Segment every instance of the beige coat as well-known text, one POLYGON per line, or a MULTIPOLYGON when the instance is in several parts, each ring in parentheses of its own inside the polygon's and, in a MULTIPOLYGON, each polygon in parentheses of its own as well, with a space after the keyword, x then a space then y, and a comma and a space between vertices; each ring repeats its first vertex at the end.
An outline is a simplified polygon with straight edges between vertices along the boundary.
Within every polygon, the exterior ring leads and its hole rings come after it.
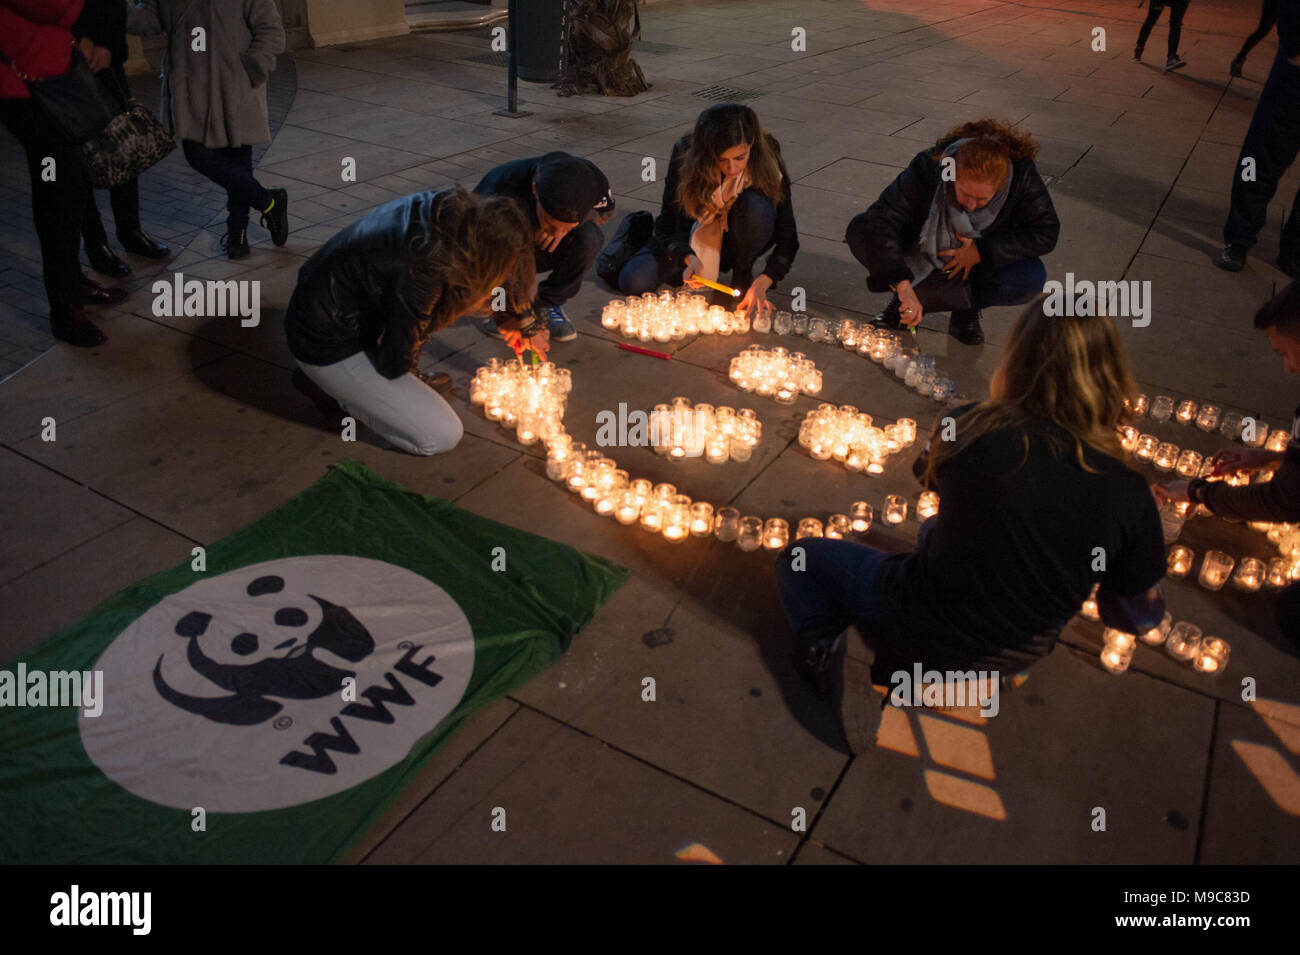
POLYGON ((162 92, 161 115, 169 130, 183 140, 194 140, 210 148, 234 147, 271 141, 265 85, 286 42, 281 18, 273 0, 137 0, 128 9, 128 31, 143 36, 167 33, 168 41, 162 67, 162 92), (196 51, 195 29, 204 29, 205 49, 196 51))

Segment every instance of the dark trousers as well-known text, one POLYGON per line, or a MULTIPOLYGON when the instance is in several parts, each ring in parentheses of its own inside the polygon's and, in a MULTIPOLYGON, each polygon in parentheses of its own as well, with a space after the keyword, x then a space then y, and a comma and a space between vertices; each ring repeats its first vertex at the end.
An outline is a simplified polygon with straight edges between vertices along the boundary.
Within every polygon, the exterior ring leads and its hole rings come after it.
MULTIPOLYGON (((731 273, 731 284, 745 292, 753 281, 755 264, 760 255, 774 244, 776 208, 768 198, 755 190, 747 188, 737 199, 728 213, 728 228, 724 234, 720 255, 720 274, 731 273)), ((676 286, 681 285, 685 263, 662 263, 652 242, 641 249, 626 264, 618 276, 618 286, 623 295, 636 295, 655 290, 661 282, 676 286)))
POLYGON ((1300 583, 1292 583, 1281 590, 1278 596, 1275 611, 1277 623, 1283 634, 1300 647, 1300 583))
POLYGON ((1250 52, 1272 29, 1275 24, 1277 16, 1277 0, 1263 0, 1261 8, 1260 20, 1256 30, 1246 38, 1241 49, 1237 55, 1236 60, 1244 60, 1250 52))
POLYGON ((1167 51, 1170 58, 1177 54, 1182 22, 1189 0, 1149 0, 1149 7, 1147 15, 1140 28, 1137 44, 1139 48, 1145 47, 1148 38, 1162 10, 1167 6, 1170 11, 1168 46, 1167 51))
MULTIPOLYGON (((1224 229, 1225 242, 1247 248, 1253 246, 1266 221, 1268 204, 1276 193, 1278 182, 1300 153, 1300 67, 1289 63, 1280 50, 1259 99, 1233 173, 1229 214, 1224 229), (1254 159, 1256 181, 1248 182, 1242 180, 1242 159, 1254 159)), ((1298 192, 1283 228, 1280 249, 1283 258, 1300 256, 1300 192, 1298 192)))
MULTIPOLYGON (((109 190, 116 230, 119 234, 140 229, 139 212, 139 188, 137 179, 131 179, 109 190)), ((88 182, 82 231, 83 239, 88 243, 103 243, 107 241, 107 235, 95 201, 93 188, 88 182)), ((115 62, 107 69, 112 75, 111 80, 123 94, 129 96, 129 88, 123 67, 115 62)))
POLYGON ((0 104, 0 121, 16 138, 26 154, 31 186, 33 219, 41 250, 44 283, 51 308, 71 304, 78 293, 81 276, 79 259, 80 231, 88 187, 80 154, 75 146, 65 143, 39 109, 28 99, 1 99, 0 104), (45 181, 46 159, 53 160, 52 181, 45 181))
POLYGON ((263 212, 272 200, 272 195, 253 177, 252 146, 210 148, 191 140, 182 140, 182 148, 187 161, 192 168, 226 190, 228 198, 227 207, 228 211, 227 224, 228 231, 237 232, 247 226, 250 208, 263 212))
POLYGON ((602 230, 593 222, 585 222, 568 232, 554 250, 549 252, 536 248, 535 260, 537 273, 549 272, 546 278, 539 282, 537 300, 540 307, 560 306, 577 294, 587 271, 591 268, 604 243, 602 230))

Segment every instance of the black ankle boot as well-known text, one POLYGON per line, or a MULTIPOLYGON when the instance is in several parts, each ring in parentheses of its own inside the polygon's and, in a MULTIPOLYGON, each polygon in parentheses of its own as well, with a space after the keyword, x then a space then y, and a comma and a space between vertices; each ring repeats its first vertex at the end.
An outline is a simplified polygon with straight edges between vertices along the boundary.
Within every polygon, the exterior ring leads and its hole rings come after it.
POLYGON ((130 253, 151 259, 160 260, 168 258, 171 254, 168 246, 156 240, 145 232, 139 225, 131 229, 119 231, 116 236, 123 248, 130 253))
POLYGON ((903 328, 901 321, 900 300, 895 295, 882 313, 874 317, 871 324, 876 327, 894 330, 899 330, 903 328))
POLYGON ((55 338, 78 347, 92 347, 104 344, 107 340, 106 336, 88 319, 83 309, 76 305, 65 304, 52 306, 50 319, 52 333, 55 338))
POLYGON ((960 342, 967 345, 975 345, 982 344, 985 340, 981 325, 981 311, 977 308, 953 310, 950 317, 949 334, 960 342))
POLYGON ((833 687, 832 672, 839 655, 843 650, 843 626, 829 628, 811 628, 796 635, 792 662, 797 672, 822 696, 829 696, 833 687))
POLYGON ((220 241, 221 247, 226 253, 229 259, 241 259, 250 255, 250 249, 247 239, 247 227, 245 226, 236 231, 229 231, 220 241))
POLYGON ((85 251, 92 270, 104 275, 119 277, 128 275, 132 272, 130 266, 118 257, 105 239, 100 241, 85 240, 85 251))

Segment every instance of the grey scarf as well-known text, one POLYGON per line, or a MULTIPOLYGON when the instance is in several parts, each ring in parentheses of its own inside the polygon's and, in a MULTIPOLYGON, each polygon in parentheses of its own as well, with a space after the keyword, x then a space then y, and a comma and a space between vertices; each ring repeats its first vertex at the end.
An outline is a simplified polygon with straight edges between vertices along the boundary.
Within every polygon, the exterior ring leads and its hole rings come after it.
MULTIPOLYGON (((970 214, 956 202, 954 183, 940 178, 939 187, 935 190, 930 209, 915 245, 904 256, 904 261, 913 274, 912 285, 918 284, 933 272, 946 267, 947 261, 938 254, 939 250, 950 250, 960 248, 959 234, 977 239, 996 220, 1006 201, 1011 180, 999 190, 986 205, 970 214)), ((954 156, 957 148, 969 140, 961 139, 950 144, 944 151, 944 157, 954 156)))

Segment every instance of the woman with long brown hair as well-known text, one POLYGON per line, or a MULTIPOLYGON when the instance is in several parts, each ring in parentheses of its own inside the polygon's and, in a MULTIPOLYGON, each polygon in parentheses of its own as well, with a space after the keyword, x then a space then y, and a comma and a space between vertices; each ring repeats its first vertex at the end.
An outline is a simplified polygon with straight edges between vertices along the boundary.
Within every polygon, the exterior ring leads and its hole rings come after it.
POLYGON ((778 141, 766 133, 753 110, 740 104, 719 104, 700 113, 693 131, 675 143, 665 184, 661 212, 655 222, 653 237, 619 271, 617 285, 624 294, 641 294, 655 289, 661 283, 698 286, 696 275, 714 281, 729 271, 731 284, 745 293, 738 306, 750 310, 767 304, 766 293, 787 275, 799 246, 791 199, 790 179, 782 161, 778 141), (753 275, 758 257, 769 248, 773 249, 760 275, 753 275))
POLYGON ((878 682, 920 663, 924 669, 1017 672, 1051 652, 1060 631, 1098 583, 1100 610, 1108 625, 1137 634, 1160 621, 1165 606, 1157 586, 1166 571, 1162 534, 1154 498, 1141 474, 1126 466, 1116 430, 1127 418, 1126 399, 1137 392, 1116 329, 1110 317, 1051 317, 1038 299, 1018 319, 984 402, 953 410, 941 421, 916 470, 923 484, 940 493, 940 511, 922 526, 915 551, 896 555, 844 540, 798 539, 778 560, 777 581, 782 603, 796 639, 795 662, 800 671, 834 695, 852 746, 870 746, 879 718, 869 672, 845 658, 846 629, 856 626, 864 638, 878 682))
POLYGON ((1040 258, 1056 246, 1060 226, 1053 204, 1033 161, 1039 147, 1032 137, 1002 121, 986 118, 958 125, 941 137, 933 148, 922 150, 869 208, 850 222, 845 237, 854 255, 868 270, 868 290, 895 293, 876 324, 892 328, 917 326, 926 311, 950 311, 949 333, 965 344, 982 344, 981 308, 1024 304, 1043 291, 1047 272, 1040 258))
MULTIPOLYGON (((299 365, 294 384, 323 406, 335 400, 342 409, 398 447, 413 454, 430 455, 448 451, 459 442, 464 429, 454 409, 414 374, 421 349, 428 337, 465 314, 485 308, 496 287, 505 288, 517 307, 528 303, 534 278, 532 234, 518 205, 509 198, 476 196, 456 186, 441 190, 417 193, 383 204, 330 239, 302 268, 285 319, 290 352, 299 365)), ((534 318, 529 326, 504 321, 507 311, 496 312, 508 345, 535 349, 543 357, 548 343, 545 328, 534 318)))

